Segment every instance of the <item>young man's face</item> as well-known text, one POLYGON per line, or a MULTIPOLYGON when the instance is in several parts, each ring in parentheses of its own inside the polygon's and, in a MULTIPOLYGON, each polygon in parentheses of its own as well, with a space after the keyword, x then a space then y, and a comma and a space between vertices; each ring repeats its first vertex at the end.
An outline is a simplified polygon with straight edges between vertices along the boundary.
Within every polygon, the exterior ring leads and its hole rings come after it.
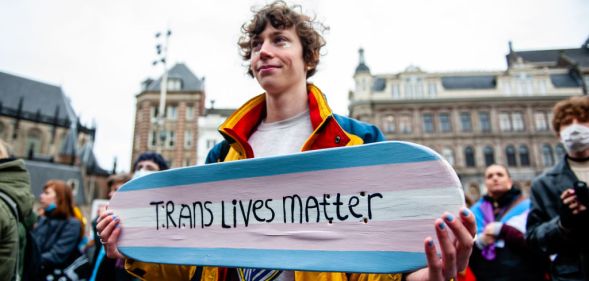
POLYGON ((250 61, 250 67, 255 77, 262 88, 271 94, 284 92, 292 88, 293 86, 306 80, 306 67, 303 58, 303 54, 302 45, 294 27, 282 30, 274 28, 269 23, 262 33, 252 38, 252 53, 250 61))
POLYGON ((573 118, 571 122, 565 125, 561 125, 559 130, 558 135, 567 150, 567 153, 570 157, 579 158, 589 157, 589 121, 585 122, 580 122, 577 118, 573 118), (572 144, 574 142, 577 144, 572 144))

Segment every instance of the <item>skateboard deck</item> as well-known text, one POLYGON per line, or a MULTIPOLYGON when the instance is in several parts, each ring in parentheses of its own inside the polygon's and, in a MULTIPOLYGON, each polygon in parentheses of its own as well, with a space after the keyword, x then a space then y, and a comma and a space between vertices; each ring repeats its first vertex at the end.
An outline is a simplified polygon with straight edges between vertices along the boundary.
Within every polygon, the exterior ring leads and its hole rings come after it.
POLYGON ((426 147, 411 143, 390 141, 351 147, 318 150, 283 156, 251 159, 168 170, 145 176, 128 182, 114 195, 109 206, 121 220, 123 230, 118 245, 121 252, 137 260, 156 263, 314 271, 388 273, 409 271, 426 266, 423 242, 426 236, 435 237, 434 220, 447 211, 455 213, 465 204, 460 181, 451 166, 436 152, 426 147))

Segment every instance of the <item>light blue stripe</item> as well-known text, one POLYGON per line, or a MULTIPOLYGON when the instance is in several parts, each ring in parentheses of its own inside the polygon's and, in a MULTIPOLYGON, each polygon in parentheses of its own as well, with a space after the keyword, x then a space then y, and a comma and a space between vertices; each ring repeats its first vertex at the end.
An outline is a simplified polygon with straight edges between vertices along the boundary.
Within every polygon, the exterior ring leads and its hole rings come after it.
POLYGON ((154 173, 128 182, 118 192, 140 190, 181 185, 247 178, 324 170, 378 165, 410 163, 439 160, 440 156, 429 148, 406 142, 389 141, 352 147, 318 150, 291 155, 267 158, 258 158, 222 163, 218 163, 201 166, 181 168, 154 173))
POLYGON ((396 273, 412 271, 426 266, 425 253, 404 252, 358 251, 319 251, 285 250, 236 249, 218 248, 212 249, 190 248, 144 247, 120 247, 120 251, 126 255, 140 261, 167 264, 175 264, 255 268, 268 268, 282 270, 294 270, 338 272, 381 273, 396 273))

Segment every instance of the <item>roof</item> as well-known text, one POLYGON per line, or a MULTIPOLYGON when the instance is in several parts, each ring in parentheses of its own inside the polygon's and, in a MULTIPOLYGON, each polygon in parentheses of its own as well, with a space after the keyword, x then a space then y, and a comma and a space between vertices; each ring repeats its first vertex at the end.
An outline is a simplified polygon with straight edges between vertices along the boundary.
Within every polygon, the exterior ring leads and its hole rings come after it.
POLYGON ((74 166, 70 166, 61 164, 44 162, 37 161, 25 160, 26 167, 30 175, 31 183, 31 189, 36 198, 39 198, 40 194, 42 193, 43 187, 48 180, 55 179, 62 180, 68 182, 72 182, 76 185, 74 199, 77 204, 85 203, 86 196, 84 186, 84 182, 80 167, 74 166))
POLYGON ((471 89, 492 89, 496 88, 496 76, 483 75, 481 76, 449 76, 441 77, 443 87, 450 90, 471 89))
MULTIPOLYGON (((200 79, 195 76, 192 72, 186 65, 182 63, 178 63, 168 70, 168 81, 175 78, 181 80, 181 91, 204 91, 204 78, 200 79)), ((145 91, 159 91, 162 78, 162 76, 156 80, 147 79, 143 82, 145 91)))
POLYGON ((38 111, 43 115, 55 117, 56 108, 60 108, 58 118, 63 119, 67 119, 71 122, 75 122, 76 116, 69 100, 65 95, 60 87, 2 72, 0 72, 0 101, 3 107, 18 109, 20 98, 23 98, 23 111, 34 113, 38 111))
POLYGON ((205 116, 212 115, 219 115, 224 117, 228 117, 233 113, 234 113, 236 109, 217 108, 206 108, 205 111, 205 116))
POLYGON ((364 63, 359 63, 356 68, 355 71, 355 73, 364 72, 370 72, 370 70, 368 66, 364 63))
POLYGON ((581 67, 589 67, 589 37, 586 42, 579 48, 559 49, 540 50, 520 51, 515 51, 511 53, 506 56, 509 64, 510 57, 514 56, 519 57, 525 62, 548 64, 549 65, 557 65, 557 64, 562 54, 581 67))

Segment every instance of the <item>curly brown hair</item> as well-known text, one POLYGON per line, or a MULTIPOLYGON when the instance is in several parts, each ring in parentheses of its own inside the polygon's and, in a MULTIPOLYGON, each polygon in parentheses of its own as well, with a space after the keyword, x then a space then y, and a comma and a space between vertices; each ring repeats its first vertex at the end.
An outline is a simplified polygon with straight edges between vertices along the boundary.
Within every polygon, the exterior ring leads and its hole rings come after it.
POLYGON ((555 132, 559 134, 561 126, 567 125, 571 123, 575 117, 579 122, 589 122, 589 96, 574 96, 559 102, 554 106, 553 111, 552 125, 555 132))
MULTIPOLYGON (((248 61, 251 59, 252 51, 252 39, 263 32, 268 24, 277 29, 288 29, 294 26, 297 34, 301 42, 303 51, 303 59, 308 69, 306 76, 308 78, 315 74, 320 58, 320 50, 326 43, 324 39, 318 30, 324 31, 328 28, 311 17, 309 17, 296 10, 302 10, 298 5, 290 7, 283 1, 276 1, 263 7, 259 10, 253 10, 254 14, 253 18, 248 22, 244 23, 241 28, 242 35, 238 41, 243 60, 248 61)), ((252 78, 254 76, 252 71, 248 63, 248 73, 252 78)))

